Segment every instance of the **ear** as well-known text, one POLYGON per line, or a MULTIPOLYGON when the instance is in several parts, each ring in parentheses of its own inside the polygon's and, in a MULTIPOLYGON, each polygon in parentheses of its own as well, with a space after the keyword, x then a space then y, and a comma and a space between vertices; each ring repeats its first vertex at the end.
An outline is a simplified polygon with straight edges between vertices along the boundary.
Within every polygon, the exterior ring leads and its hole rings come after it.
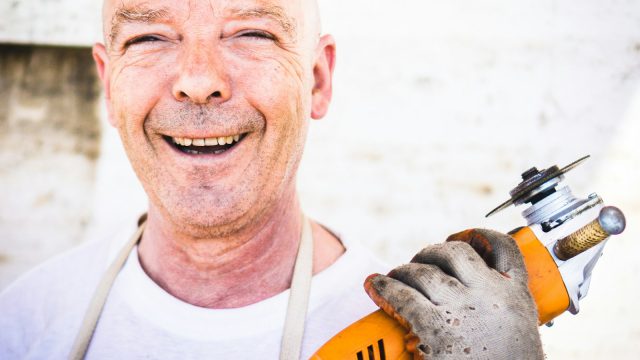
POLYGON ((316 58, 313 71, 314 77, 314 86, 312 92, 312 100, 311 117, 314 119, 320 119, 326 115, 332 96, 332 79, 335 62, 335 54, 336 48, 334 38, 330 35, 325 35, 320 38, 316 52, 316 58))
POLYGON ((92 55, 95 62, 98 75, 101 81, 105 96, 108 117, 109 123, 113 126, 117 126, 114 117, 112 116, 110 102, 110 83, 109 60, 107 51, 104 45, 100 43, 95 43, 92 49, 92 55))

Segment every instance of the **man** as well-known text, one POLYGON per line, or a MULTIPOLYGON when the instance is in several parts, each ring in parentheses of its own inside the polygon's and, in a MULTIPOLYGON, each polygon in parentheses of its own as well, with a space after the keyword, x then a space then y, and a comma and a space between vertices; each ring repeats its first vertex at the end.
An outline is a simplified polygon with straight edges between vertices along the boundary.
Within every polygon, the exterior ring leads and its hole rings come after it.
MULTIPOLYGON (((0 298, 0 358, 64 358, 69 356, 95 358, 274 358, 287 351, 285 358, 297 358, 297 344, 280 344, 300 335, 295 330, 288 333, 287 303, 299 304, 289 293, 294 272, 304 268, 303 254, 310 254, 310 271, 314 274, 308 309, 291 316, 294 328, 304 329, 301 358, 307 358, 343 327, 376 309, 359 288, 366 275, 384 268, 361 249, 340 239, 318 223, 311 222, 312 253, 303 252, 305 221, 297 198, 295 180, 310 118, 319 119, 326 114, 331 97, 335 50, 333 37, 320 34, 317 6, 313 0, 204 0, 180 1, 106 0, 103 13, 105 44, 94 45, 93 54, 104 88, 110 123, 118 130, 130 161, 149 198, 148 214, 137 234, 133 225, 109 243, 93 242, 55 259, 29 273, 6 290, 0 298), (118 264, 119 252, 124 255, 122 268, 118 264)), ((512 242, 504 235, 481 231, 477 234, 486 244, 499 272, 489 268, 467 243, 453 242, 425 249, 408 265, 395 269, 389 276, 373 276, 367 280, 367 290, 375 301, 412 331, 411 349, 419 357, 438 356, 500 358, 539 358, 541 354, 534 306, 527 290, 522 260, 512 242)))

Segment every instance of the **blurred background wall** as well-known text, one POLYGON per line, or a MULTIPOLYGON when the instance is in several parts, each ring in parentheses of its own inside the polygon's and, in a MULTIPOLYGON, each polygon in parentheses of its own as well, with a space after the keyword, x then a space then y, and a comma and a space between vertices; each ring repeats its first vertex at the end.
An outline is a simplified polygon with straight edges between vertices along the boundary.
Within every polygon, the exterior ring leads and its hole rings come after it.
MULTIPOLYGON (((329 116, 313 123, 298 181, 306 211, 344 236, 363 242, 392 265, 405 262, 424 245, 442 241, 448 234, 469 227, 487 227, 505 231, 523 224, 519 209, 511 208, 487 220, 482 216, 508 198, 508 191, 519 182, 521 172, 532 166, 564 165, 588 153, 593 158, 567 176, 567 183, 579 197, 594 192, 626 212, 629 226, 624 234, 610 241, 592 279, 590 294, 582 303, 579 316, 563 315, 552 328, 541 330, 549 359, 635 359, 640 351, 640 316, 636 303, 640 293, 640 226, 640 152, 637 139, 640 134, 640 3, 632 0, 537 1, 463 0, 454 1, 408 0, 396 2, 353 0, 346 2, 321 0, 325 31, 334 34, 339 44, 334 99, 329 116)), ((89 238, 107 238, 122 223, 144 210, 146 201, 122 151, 117 135, 108 125, 88 47, 100 38, 100 1, 9 1, 0 2, 0 235, 0 289, 35 264, 89 238)))

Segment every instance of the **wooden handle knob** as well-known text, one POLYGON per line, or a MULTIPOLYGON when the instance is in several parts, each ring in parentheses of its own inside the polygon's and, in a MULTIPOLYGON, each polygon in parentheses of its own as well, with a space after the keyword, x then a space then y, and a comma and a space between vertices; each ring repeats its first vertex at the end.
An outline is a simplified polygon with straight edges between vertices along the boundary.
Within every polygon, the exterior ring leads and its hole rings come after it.
POLYGON ((561 260, 567 260, 587 250, 603 241, 611 235, 616 235, 622 232, 626 226, 626 221, 624 215, 618 208, 611 206, 606 206, 600 212, 598 218, 566 237, 557 241, 554 247, 554 254, 561 260))

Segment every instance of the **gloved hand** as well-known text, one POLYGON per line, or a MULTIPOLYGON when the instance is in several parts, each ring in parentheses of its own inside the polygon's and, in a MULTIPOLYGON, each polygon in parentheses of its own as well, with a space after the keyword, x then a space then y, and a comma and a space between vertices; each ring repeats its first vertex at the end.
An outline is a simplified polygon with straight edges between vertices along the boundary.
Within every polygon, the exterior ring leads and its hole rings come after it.
POLYGON ((417 254, 410 263, 396 268, 386 276, 378 274, 370 275, 365 282, 365 289, 375 303, 409 330, 407 349, 413 353, 415 359, 544 359, 538 330, 536 306, 527 288, 527 274, 522 257, 514 241, 510 236, 490 230, 474 229, 452 235, 445 243, 429 246, 417 254))

